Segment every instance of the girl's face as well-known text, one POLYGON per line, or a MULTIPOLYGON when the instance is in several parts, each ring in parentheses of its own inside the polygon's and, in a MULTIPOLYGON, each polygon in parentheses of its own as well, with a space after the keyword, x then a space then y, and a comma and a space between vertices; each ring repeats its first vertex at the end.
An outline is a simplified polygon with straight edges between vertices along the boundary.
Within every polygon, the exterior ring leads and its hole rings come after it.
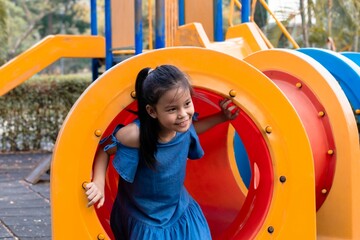
POLYGON ((185 89, 178 87, 180 88, 175 88, 168 91, 161 97, 155 107, 151 107, 150 105, 147 105, 147 110, 151 117, 158 119, 160 126, 161 130, 160 135, 165 136, 174 136, 175 132, 184 132, 188 130, 191 124, 194 113, 194 108, 191 96, 189 89, 185 89))

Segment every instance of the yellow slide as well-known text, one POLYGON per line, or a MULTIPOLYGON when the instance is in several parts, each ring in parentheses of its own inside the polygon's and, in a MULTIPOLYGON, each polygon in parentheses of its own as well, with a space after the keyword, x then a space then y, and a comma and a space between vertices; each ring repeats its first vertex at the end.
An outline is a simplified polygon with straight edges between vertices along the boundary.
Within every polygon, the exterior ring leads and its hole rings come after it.
POLYGON ((28 79, 32 76, 56 61, 61 58, 105 58, 105 41, 104 37, 100 36, 53 35, 50 35, 26 51, 2 66, 0 68, 0 76, 2 76, 0 80, 0 97, 9 91, 28 79))

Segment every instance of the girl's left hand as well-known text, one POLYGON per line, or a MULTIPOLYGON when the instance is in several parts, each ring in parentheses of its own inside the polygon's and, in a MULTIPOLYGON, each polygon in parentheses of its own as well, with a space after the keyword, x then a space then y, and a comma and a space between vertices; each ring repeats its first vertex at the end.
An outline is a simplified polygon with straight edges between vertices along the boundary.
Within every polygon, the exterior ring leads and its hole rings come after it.
POLYGON ((98 208, 102 207, 105 201, 105 199, 104 192, 101 187, 97 187, 99 186, 94 182, 89 182, 91 183, 87 183, 85 187, 86 192, 84 193, 87 195, 88 201, 88 207, 89 207, 97 203, 98 201, 97 208, 98 208))
POLYGON ((221 108, 223 113, 227 120, 233 120, 239 115, 240 111, 240 109, 235 105, 231 99, 226 99, 226 98, 222 100, 221 100, 219 104, 221 108))

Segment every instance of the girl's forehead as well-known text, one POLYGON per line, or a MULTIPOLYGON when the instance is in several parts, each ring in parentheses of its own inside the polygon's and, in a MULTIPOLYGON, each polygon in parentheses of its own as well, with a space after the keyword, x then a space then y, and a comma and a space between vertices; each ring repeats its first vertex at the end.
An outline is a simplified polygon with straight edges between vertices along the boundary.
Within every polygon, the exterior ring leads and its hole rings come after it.
POLYGON ((178 87, 170 89, 167 91, 160 97, 159 102, 159 103, 161 102, 169 104, 174 103, 178 101, 185 101, 190 98, 191 98, 190 90, 186 88, 178 87))

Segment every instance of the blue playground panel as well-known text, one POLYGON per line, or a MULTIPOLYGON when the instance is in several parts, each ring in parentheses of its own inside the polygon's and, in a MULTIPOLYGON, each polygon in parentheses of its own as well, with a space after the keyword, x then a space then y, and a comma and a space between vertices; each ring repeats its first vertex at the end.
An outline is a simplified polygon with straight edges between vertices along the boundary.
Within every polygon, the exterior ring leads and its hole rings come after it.
POLYGON ((340 86, 344 92, 351 105, 353 109, 356 120, 359 127, 360 119, 360 115, 355 115, 355 110, 360 109, 360 66, 348 58, 339 53, 332 51, 324 49, 314 48, 302 48, 300 49, 296 50, 306 54, 314 59, 324 66, 335 78, 339 82, 340 86))
POLYGON ((236 133, 235 132, 234 141, 234 152, 237 166, 239 170, 240 175, 246 187, 248 188, 250 184, 251 176, 251 171, 249 159, 245 147, 242 142, 240 136, 236 133))
POLYGON ((358 52, 341 52, 341 56, 342 55, 348 58, 354 62, 359 66, 360 66, 360 53, 358 52))

